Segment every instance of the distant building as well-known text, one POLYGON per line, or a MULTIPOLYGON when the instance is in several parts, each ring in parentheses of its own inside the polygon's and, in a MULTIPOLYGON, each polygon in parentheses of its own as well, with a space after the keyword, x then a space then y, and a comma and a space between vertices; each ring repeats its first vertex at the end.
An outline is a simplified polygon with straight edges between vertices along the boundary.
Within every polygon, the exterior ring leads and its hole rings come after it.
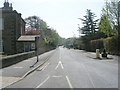
POLYGON ((18 53, 18 50, 20 46, 17 41, 19 37, 23 34, 24 34, 25 30, 25 21, 22 19, 21 14, 22 13, 18 13, 15 9, 14 11, 11 3, 10 5, 9 2, 5 0, 4 5, 4 7, 0 8, 0 9, 2 13, 2 15, 0 15, 1 16, 0 19, 0 23, 2 23, 1 25, 2 27, 0 32, 2 33, 2 37, 1 39, 3 40, 0 40, 0 44, 1 48, 0 47, 0 52, 4 52, 2 53, 9 55, 9 54, 13 54, 18 53))

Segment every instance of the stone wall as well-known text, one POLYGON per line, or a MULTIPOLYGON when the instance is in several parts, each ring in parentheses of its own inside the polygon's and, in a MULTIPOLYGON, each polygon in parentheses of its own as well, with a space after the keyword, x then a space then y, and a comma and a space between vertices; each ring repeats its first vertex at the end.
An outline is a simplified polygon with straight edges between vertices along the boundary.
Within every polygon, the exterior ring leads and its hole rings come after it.
POLYGON ((1 67, 0 65, 0 68, 3 68, 14 64, 24 60, 32 57, 35 56, 35 51, 30 51, 32 52, 27 52, 13 55, 2 57, 2 61, 1 59, 0 62, 2 65, 1 67))
MULTIPOLYGON (((28 52, 16 54, 3 57, 1 58, 0 56, 0 66, 1 64, 0 68, 3 68, 17 63, 24 60, 35 56, 35 54, 36 56, 35 51, 30 51, 32 52, 28 52)), ((39 55, 49 51, 55 49, 54 47, 46 46, 39 48, 39 55)))

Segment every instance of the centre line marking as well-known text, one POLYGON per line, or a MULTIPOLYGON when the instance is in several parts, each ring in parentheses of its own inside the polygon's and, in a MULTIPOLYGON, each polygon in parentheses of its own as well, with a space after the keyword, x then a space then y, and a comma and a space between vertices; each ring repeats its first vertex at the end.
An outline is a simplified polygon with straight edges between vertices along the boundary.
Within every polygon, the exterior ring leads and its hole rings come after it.
MULTIPOLYGON (((49 75, 45 80, 36 87, 37 88, 41 87, 50 77, 49 75)), ((33 89, 36 90, 38 89, 33 89)))
POLYGON ((61 76, 53 76, 51 77, 58 78, 63 77, 61 76))
POLYGON ((60 64, 61 66, 61 68, 64 69, 64 68, 61 61, 59 61, 58 64, 55 69, 57 69, 60 64))
POLYGON ((74 88, 73 87, 67 75, 66 78, 70 88, 74 88))

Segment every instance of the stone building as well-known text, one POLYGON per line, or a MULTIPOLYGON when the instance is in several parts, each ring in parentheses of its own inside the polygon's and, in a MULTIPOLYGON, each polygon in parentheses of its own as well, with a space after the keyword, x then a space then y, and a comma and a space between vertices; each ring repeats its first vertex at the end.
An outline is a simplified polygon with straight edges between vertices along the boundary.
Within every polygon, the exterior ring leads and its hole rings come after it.
POLYGON ((25 21, 22 19, 21 14, 22 13, 19 13, 15 10, 13 10, 12 4, 11 4, 7 1, 5 0, 4 5, 1 9, 0 7, 0 9, 2 13, 2 15, 0 15, 0 22, 2 23, 1 25, 2 27, 0 31, 2 33, 2 37, 0 41, 1 45, 0 43, 1 48, 0 49, 1 49, 0 52, 4 52, 3 53, 8 55, 13 54, 19 53, 18 52, 18 51, 22 46, 20 44, 19 45, 17 41, 19 37, 25 33, 25 21))

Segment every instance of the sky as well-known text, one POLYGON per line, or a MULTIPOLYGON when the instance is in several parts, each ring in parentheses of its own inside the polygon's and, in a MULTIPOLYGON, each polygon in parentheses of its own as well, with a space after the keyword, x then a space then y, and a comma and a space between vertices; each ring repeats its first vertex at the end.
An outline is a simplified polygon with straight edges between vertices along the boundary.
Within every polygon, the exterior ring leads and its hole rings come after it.
MULTIPOLYGON (((56 30, 61 37, 67 38, 75 36, 77 37, 79 36, 78 27, 78 23, 81 28, 82 26, 82 22, 77 18, 82 18, 86 15, 86 11, 87 9, 91 9, 92 12, 96 15, 98 19, 100 18, 102 11, 102 7, 103 9, 105 0, 8 0, 10 4, 11 2, 13 6, 14 11, 15 10, 17 10, 17 12, 22 14, 22 17, 23 19, 34 15, 38 16, 47 23, 48 26, 56 30)), ((0 0, 0 7, 3 7, 4 0, 0 0)))

